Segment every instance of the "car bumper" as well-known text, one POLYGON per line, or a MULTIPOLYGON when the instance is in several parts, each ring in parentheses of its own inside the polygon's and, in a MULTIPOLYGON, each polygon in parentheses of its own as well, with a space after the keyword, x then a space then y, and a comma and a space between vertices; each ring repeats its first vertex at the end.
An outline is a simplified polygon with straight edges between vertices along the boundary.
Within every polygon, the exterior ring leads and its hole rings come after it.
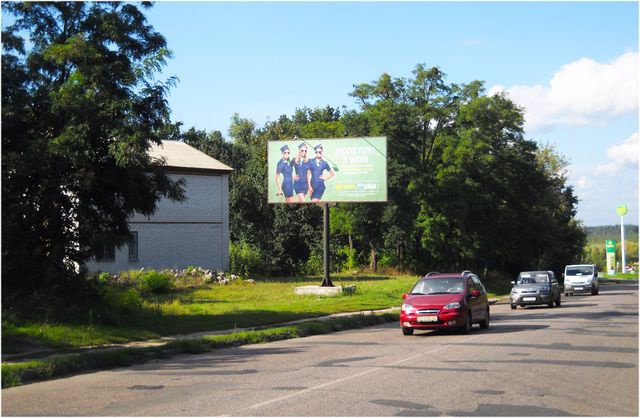
POLYGON ((520 295, 522 294, 515 295, 511 295, 511 304, 518 305, 537 305, 548 304, 552 302, 553 298, 552 294, 550 293, 548 294, 528 294, 520 295))
POLYGON ((466 318, 465 314, 461 312, 452 312, 448 313, 442 313, 431 315, 406 314, 402 313, 400 315, 400 326, 405 328, 422 329, 428 330, 431 329, 448 329, 464 327, 466 318), (436 321, 432 321, 434 317, 438 317, 436 321), (430 322, 423 322, 427 320, 430 322))
POLYGON ((564 287, 564 292, 567 293, 591 293, 593 285, 594 284, 591 283, 587 284, 565 284, 564 287))

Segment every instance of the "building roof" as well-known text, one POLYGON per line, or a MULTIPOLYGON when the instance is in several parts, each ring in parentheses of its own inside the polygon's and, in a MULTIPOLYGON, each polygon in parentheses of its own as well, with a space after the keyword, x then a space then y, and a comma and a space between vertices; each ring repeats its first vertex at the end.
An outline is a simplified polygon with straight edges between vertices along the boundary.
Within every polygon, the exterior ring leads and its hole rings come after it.
POLYGON ((231 172, 233 169, 217 160, 187 144, 179 141, 163 141, 161 145, 152 144, 149 153, 150 157, 155 160, 164 159, 166 168, 181 169, 191 171, 222 172, 231 172))

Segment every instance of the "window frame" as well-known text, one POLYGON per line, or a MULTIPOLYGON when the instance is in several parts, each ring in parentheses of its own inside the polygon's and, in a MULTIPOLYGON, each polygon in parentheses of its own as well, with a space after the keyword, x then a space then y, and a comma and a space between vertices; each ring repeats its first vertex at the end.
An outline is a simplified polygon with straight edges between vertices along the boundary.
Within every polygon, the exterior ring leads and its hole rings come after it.
POLYGON ((128 243, 128 261, 133 262, 139 261, 139 236, 138 231, 130 231, 128 243))

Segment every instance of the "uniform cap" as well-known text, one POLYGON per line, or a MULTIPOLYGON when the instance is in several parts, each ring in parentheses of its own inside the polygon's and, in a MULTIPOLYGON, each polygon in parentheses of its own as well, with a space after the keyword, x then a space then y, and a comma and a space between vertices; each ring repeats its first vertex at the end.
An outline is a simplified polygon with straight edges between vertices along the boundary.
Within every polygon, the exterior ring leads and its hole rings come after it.
POLYGON ((287 145, 285 145, 280 148, 280 149, 283 154, 285 151, 289 151, 289 146, 287 145))

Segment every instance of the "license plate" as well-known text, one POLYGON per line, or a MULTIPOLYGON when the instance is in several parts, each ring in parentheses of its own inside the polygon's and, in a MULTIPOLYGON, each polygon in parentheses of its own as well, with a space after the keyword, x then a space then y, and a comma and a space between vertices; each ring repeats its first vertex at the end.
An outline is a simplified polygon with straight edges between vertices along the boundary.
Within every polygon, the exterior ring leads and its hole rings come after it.
POLYGON ((438 316, 418 316, 417 318, 417 322, 437 322, 438 320, 438 316))
POLYGON ((524 296, 523 301, 534 301, 537 299, 534 297, 525 297, 524 296))
POLYGON ((580 291, 585 289, 582 287, 575 287, 574 290, 580 290, 580 291))

